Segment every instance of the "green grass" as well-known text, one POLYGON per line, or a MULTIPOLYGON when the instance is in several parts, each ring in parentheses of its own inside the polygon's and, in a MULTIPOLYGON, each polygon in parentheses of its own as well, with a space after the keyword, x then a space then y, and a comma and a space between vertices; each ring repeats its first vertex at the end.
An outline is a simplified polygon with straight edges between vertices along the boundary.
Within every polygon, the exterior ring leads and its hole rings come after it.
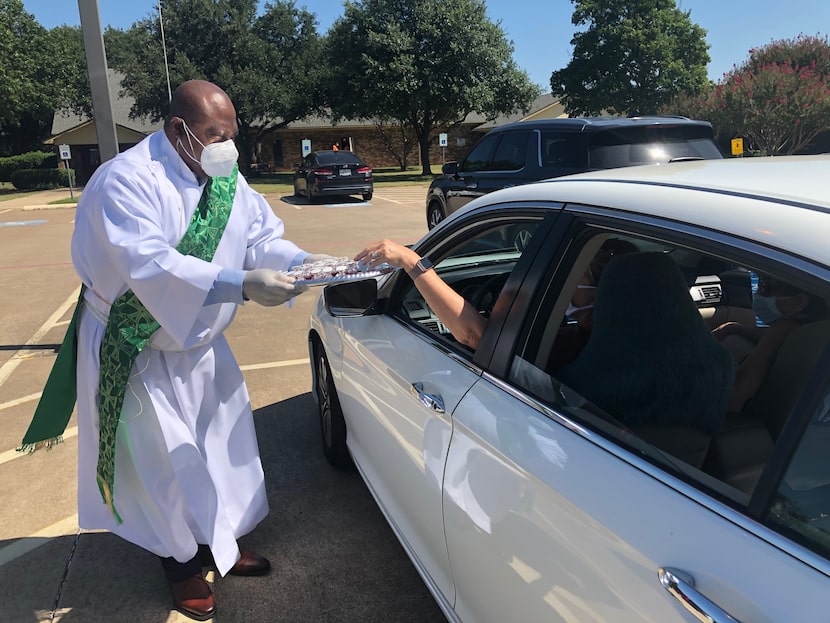
POLYGON ((0 202, 20 197, 24 197, 33 194, 34 191, 19 191, 9 182, 0 182, 0 202))
MULTIPOLYGON (((401 171, 397 168, 384 168, 374 169, 374 183, 376 188, 380 187, 400 185, 422 185, 426 188, 436 175, 421 176, 421 167, 410 167, 405 171, 401 171)), ((251 186, 260 193, 271 193, 284 194, 293 193, 293 172, 275 172, 248 176, 247 178, 251 186)), ((20 191, 16 189, 8 182, 0 182, 0 201, 31 195, 37 191, 20 191)), ((50 205, 67 204, 77 203, 80 193, 76 191, 74 198, 66 198, 50 202, 50 205)))

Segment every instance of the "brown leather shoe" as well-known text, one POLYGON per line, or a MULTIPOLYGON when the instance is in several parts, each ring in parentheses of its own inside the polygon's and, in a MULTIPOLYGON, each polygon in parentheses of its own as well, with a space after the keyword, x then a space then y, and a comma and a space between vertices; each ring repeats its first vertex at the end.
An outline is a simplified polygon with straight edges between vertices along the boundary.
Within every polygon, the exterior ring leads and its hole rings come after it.
POLYGON ((241 556, 234 566, 228 572, 229 575, 245 576, 260 576, 265 575, 270 572, 271 567, 269 561, 262 556, 253 552, 245 550, 240 551, 241 556))
POLYGON ((214 597, 210 587, 200 572, 183 581, 170 583, 173 594, 175 609, 189 617, 200 621, 204 621, 214 617, 216 610, 214 597))

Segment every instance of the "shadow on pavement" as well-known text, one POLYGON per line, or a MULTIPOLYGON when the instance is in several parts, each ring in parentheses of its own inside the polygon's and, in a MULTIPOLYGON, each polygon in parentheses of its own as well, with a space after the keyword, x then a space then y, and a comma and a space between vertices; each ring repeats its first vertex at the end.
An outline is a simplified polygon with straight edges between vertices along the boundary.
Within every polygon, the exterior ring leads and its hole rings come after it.
MULTIPOLYGON (((309 392, 257 410, 254 414, 271 512, 255 531, 240 540, 240 545, 269 557, 273 568, 271 574, 262 578, 228 577, 213 580, 218 610, 214 621, 300 623, 438 623, 446 621, 356 471, 338 472, 325 463, 320 446, 316 408, 309 392)), ((173 601, 157 557, 109 533, 86 533, 54 539, 0 568, 0 622, 26 623, 47 621, 54 606, 60 623, 163 623, 169 619, 173 601)))
POLYGON ((305 197, 301 196, 285 195, 279 199, 288 204, 298 206, 326 206, 335 205, 339 206, 358 205, 370 205, 370 203, 358 197, 348 196, 335 196, 318 198, 310 201, 305 197))

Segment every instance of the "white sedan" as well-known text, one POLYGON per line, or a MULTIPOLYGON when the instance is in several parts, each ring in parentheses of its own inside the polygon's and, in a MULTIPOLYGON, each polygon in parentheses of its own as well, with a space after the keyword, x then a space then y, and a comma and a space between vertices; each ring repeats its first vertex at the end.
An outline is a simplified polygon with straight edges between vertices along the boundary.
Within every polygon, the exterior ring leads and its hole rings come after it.
POLYGON ((830 157, 801 156, 663 164, 584 174, 497 191, 468 205, 412 246, 457 291, 489 318, 475 352, 455 341, 402 270, 375 279, 328 285, 312 314, 308 336, 324 454, 336 468, 357 468, 448 620, 466 622, 827 621, 830 598, 830 245, 830 157))

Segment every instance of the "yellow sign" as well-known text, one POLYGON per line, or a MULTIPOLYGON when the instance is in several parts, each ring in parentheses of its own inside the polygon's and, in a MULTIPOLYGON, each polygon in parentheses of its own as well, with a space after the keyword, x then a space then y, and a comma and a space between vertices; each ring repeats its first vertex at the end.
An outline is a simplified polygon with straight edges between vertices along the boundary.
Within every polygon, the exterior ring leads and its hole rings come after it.
POLYGON ((731 149, 732 155, 738 156, 743 154, 744 149, 743 148, 743 138, 733 138, 731 141, 731 149))

